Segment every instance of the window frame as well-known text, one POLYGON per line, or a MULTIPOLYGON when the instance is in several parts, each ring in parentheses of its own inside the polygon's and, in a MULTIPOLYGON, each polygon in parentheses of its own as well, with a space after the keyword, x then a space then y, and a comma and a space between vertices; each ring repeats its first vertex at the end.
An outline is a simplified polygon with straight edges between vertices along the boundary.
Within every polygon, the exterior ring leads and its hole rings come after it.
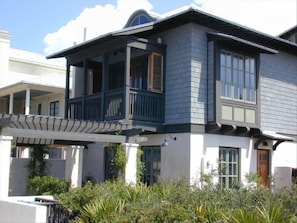
POLYGON ((60 103, 60 101, 58 100, 52 100, 54 101, 50 101, 49 108, 49 116, 55 117, 59 117, 60 103), (54 105, 54 109, 53 107, 54 111, 53 109, 54 114, 52 114, 52 105, 54 105), (56 105, 56 104, 58 104, 58 109, 56 105))
POLYGON ((218 161, 218 175, 219 183, 222 188, 231 189, 237 186, 241 179, 240 178, 241 173, 240 175, 241 170, 240 169, 241 165, 240 160, 241 162, 241 152, 240 148, 232 147, 228 147, 220 146, 219 148, 218 161), (236 165, 236 168, 237 174, 229 174, 230 172, 230 166, 231 164, 233 169, 233 165, 236 165), (234 152, 235 150, 236 154, 234 155, 238 156, 235 158, 238 160, 234 161, 232 157, 231 162, 229 155, 230 155, 230 151, 234 152), (226 160, 222 161, 221 158, 223 150, 224 151, 226 151, 226 160), (226 174, 222 174, 222 167, 223 163, 226 167, 226 174), (230 182, 230 178, 235 179, 230 182), (223 183, 223 179, 225 179, 225 183, 223 183), (235 184, 231 185, 229 185, 233 182, 235 184))
MULTIPOLYGON (((256 104, 258 95, 257 92, 258 79, 257 70, 257 60, 256 56, 252 56, 249 54, 223 48, 220 48, 219 51, 219 78, 221 85, 220 97, 223 99, 236 101, 238 102, 250 104, 256 104), (222 77, 223 76, 222 71, 224 67, 226 70, 230 70, 230 82, 227 84, 230 84, 230 96, 226 96, 222 94, 223 86, 224 81, 222 77), (239 75, 242 71, 242 97, 244 98, 235 97, 235 87, 240 86, 239 79, 239 75), (250 81, 252 76, 254 76, 254 100, 248 100, 247 97, 248 93, 247 89, 252 89, 251 85, 253 84, 250 81), (228 67, 227 60, 226 58, 225 64, 222 64, 222 55, 223 53, 230 56, 230 67, 228 67), (235 67, 234 62, 235 58, 242 58, 242 69, 240 69, 239 64, 235 67), (254 61, 254 73, 250 69, 251 65, 251 61, 254 61), (246 63, 248 59, 249 65, 249 69, 248 71, 246 63), (238 81, 235 82, 235 76, 237 76, 238 81), (250 82, 247 86, 247 81, 250 82), (235 74, 237 70, 237 75, 235 74)), ((226 77, 228 72, 226 72, 224 76, 226 77)), ((227 78, 223 78, 226 80, 227 78)))
POLYGON ((247 126, 251 128, 259 128, 260 122, 260 106, 259 104, 260 100, 259 77, 260 58, 260 54, 259 50, 253 48, 246 45, 241 44, 237 44, 233 42, 219 40, 215 40, 211 43, 213 43, 213 60, 213 64, 214 80, 213 85, 215 90, 214 95, 214 121, 226 125, 230 125, 247 126), (256 83, 255 87, 256 103, 247 102, 242 100, 235 100, 225 97, 221 97, 221 86, 220 59, 222 50, 232 52, 235 54, 244 55, 255 59, 255 77, 256 83), (226 117, 222 107, 232 109, 232 113, 229 115, 233 117, 227 118, 226 117), (241 121, 235 114, 235 109, 243 110, 243 118, 241 121))

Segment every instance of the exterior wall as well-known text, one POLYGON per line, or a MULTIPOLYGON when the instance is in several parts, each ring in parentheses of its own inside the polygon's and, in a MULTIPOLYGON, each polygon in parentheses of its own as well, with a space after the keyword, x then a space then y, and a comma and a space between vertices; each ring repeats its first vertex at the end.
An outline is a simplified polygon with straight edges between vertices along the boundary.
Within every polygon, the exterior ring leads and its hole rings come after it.
POLYGON ((5 86, 7 80, 8 72, 8 61, 9 57, 10 39, 10 35, 6 32, 4 32, 0 30, 0 88, 4 86, 5 86))
POLYGON ((208 47, 206 31, 207 31, 205 27, 199 26, 194 24, 190 24, 192 25, 191 48, 191 118, 190 122, 198 124, 207 124, 207 96, 208 98, 207 89, 207 81, 208 75, 207 77, 208 56, 207 58, 208 52, 208 47))
POLYGON ((165 90, 166 88, 165 99, 165 123, 168 124, 193 123, 198 124, 207 124, 207 83, 208 85, 207 79, 208 47, 206 34, 207 30, 206 28, 195 24, 188 24, 171 30, 163 34, 164 42, 167 46, 166 53, 166 67, 165 71, 166 77, 165 90))
MULTIPOLYGON (((29 163, 29 159, 23 158, 11 158, 10 173, 9 192, 9 196, 17 196, 26 195, 27 193, 27 187, 28 169, 27 167, 29 163)), ((51 159, 47 160, 47 174, 58 177, 63 178, 65 178, 65 160, 58 160, 51 159)))
POLYGON ((184 179, 189 181, 190 175, 190 159, 191 161, 190 152, 190 134, 186 133, 181 134, 172 134, 171 136, 177 138, 174 140, 166 134, 150 135, 145 135, 148 139, 147 142, 141 143, 140 146, 161 146, 164 141, 165 138, 167 138, 168 146, 162 146, 161 149, 161 179, 170 179, 172 180, 180 178, 184 179))
POLYGON ((214 67, 215 63, 214 58, 214 41, 212 41, 208 43, 208 69, 207 92, 207 122, 211 122, 215 121, 215 94, 216 96, 215 89, 215 76, 214 67))
POLYGON ((48 95, 36 98, 33 99, 35 100, 31 100, 31 103, 30 114, 37 114, 37 108, 39 103, 41 103, 41 114, 44 115, 48 116, 50 111, 50 103, 53 101, 59 101, 59 116, 61 117, 65 116, 64 115, 65 99, 64 94, 50 94, 48 95))
POLYGON ((99 183, 104 181, 105 174, 104 173, 104 154, 104 143, 94 143, 88 145, 88 149, 84 149, 83 160, 83 169, 82 178, 83 182, 87 180, 88 179, 92 179, 95 183, 99 183))
POLYGON ((163 38, 164 44, 168 45, 167 46, 166 53, 165 86, 165 124, 189 123, 191 119, 191 92, 188 90, 191 89, 191 52, 192 24, 187 25, 183 26, 173 29, 168 32, 164 33, 163 38))
POLYGON ((297 135, 297 57, 280 52, 278 55, 266 55, 268 54, 261 55, 260 74, 260 96, 261 102, 260 106, 261 118, 261 129, 277 132, 297 135))
MULTIPOLYGON (((0 200, 0 214, 1 216, 0 223, 29 223, 27 222, 34 223, 46 223, 48 214, 47 211, 47 207, 42 205, 34 204, 34 201, 35 197, 10 197, 9 199, 5 200, 0 200)), ((50 196, 41 196, 47 199, 54 199, 50 196)))

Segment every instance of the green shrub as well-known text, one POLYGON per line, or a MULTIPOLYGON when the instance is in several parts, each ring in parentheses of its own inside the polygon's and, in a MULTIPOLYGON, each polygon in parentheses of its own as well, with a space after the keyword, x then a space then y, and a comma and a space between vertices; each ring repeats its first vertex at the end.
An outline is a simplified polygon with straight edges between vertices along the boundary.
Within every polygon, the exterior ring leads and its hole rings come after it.
POLYGON ((70 180, 66 180, 51 176, 34 176, 36 177, 29 178, 28 181, 28 194, 31 195, 55 195, 65 193, 69 190, 70 186, 70 180))
POLYGON ((59 199, 66 208, 72 211, 73 217, 77 222, 86 223, 98 222, 115 223, 125 223, 136 222, 141 223, 174 222, 199 223, 197 222, 230 223, 246 223, 253 222, 270 223, 274 222, 297 223, 296 214, 297 191, 295 187, 273 191, 263 188, 228 190, 213 186, 207 186, 202 189, 196 188, 191 186, 183 180, 171 181, 164 182, 148 186, 140 183, 133 186, 128 185, 120 180, 118 181, 105 182, 99 185, 95 185, 88 183, 82 188, 71 189, 69 192, 59 195, 59 199))

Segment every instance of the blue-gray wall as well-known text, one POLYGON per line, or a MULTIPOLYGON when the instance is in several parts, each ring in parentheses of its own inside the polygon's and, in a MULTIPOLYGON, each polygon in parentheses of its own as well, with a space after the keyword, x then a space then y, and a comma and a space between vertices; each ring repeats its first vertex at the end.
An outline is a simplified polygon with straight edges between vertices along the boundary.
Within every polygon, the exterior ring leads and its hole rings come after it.
POLYGON ((194 24, 188 24, 174 29, 162 34, 165 44, 167 45, 166 58, 166 78, 165 87, 166 91, 165 98, 165 124, 178 124, 187 123, 206 124, 207 90, 207 40, 205 28, 194 24))
POLYGON ((260 58, 260 97, 261 125, 261 129, 283 133, 292 134, 297 134, 297 57, 292 55, 280 52, 275 55, 262 54, 260 58))
MULTIPOLYGON (((172 124, 190 123, 201 124, 205 124, 209 121, 213 121, 214 113, 211 111, 207 112, 207 107, 214 109, 214 102, 212 99, 214 94, 213 83, 213 58, 209 54, 213 54, 213 47, 212 42, 208 43, 206 33, 209 30, 204 27, 194 24, 187 24, 176 28, 161 34, 167 47, 166 57, 165 108, 165 124, 172 124), (206 81, 208 76, 211 81, 206 81)), ((260 59, 260 72, 259 76, 260 100, 260 129, 290 134, 297 134, 297 57, 280 51, 278 54, 261 54, 260 59)))

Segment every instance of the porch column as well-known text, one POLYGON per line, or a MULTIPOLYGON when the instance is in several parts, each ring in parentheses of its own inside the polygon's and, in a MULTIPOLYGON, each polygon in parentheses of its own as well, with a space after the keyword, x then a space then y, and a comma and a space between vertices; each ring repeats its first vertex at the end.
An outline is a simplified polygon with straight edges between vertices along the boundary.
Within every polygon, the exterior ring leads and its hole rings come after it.
POLYGON ((25 115, 29 115, 30 113, 30 90, 28 87, 26 90, 26 94, 25 109, 25 115))
POLYGON ((10 93, 9 106, 9 114, 13 114, 13 110, 14 98, 14 94, 12 93, 10 93))
POLYGON ((128 120, 129 118, 129 105, 130 87, 130 69, 131 51, 131 47, 126 46, 126 57, 125 74, 125 119, 128 120))
POLYGON ((11 147, 11 142, 13 138, 14 137, 8 136, 4 136, 0 135, 0 182, 1 180, 0 187, 0 198, 8 197, 9 193, 9 185, 10 167, 11 147))
POLYGON ((70 179, 71 181, 71 187, 73 188, 82 186, 81 185, 82 181, 82 177, 83 157, 83 151, 84 147, 82 146, 70 146, 66 148, 66 153, 65 172, 65 179, 70 179))
POLYGON ((124 143, 122 144, 125 150, 127 159, 126 167, 125 172, 125 182, 128 184, 136 184, 137 182, 137 150, 139 146, 139 144, 129 143, 124 143))
POLYGON ((68 119, 68 102, 69 96, 70 80, 70 65, 67 59, 66 72, 66 81, 65 96, 65 101, 64 114, 64 118, 67 119, 68 119))

